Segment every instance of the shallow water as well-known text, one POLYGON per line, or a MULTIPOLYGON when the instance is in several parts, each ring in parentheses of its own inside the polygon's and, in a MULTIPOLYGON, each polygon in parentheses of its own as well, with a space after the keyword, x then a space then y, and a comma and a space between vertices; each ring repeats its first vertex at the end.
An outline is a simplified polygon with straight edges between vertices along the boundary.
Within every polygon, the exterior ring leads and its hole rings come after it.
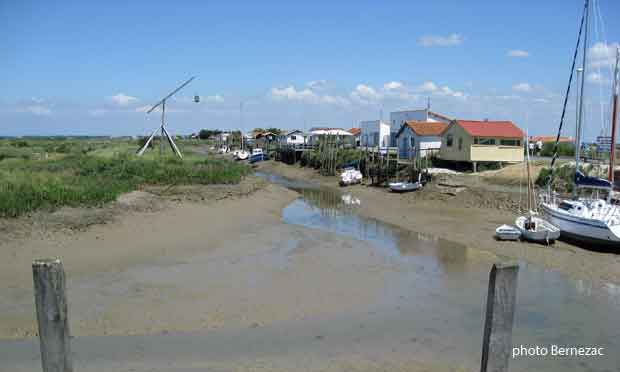
MULTIPOLYGON (((225 313, 240 316, 262 309, 274 310, 283 295, 275 289, 281 281, 270 281, 271 273, 303 275, 308 283, 299 287, 300 302, 307 306, 313 305, 312 293, 328 292, 333 288, 312 288, 317 275, 307 263, 315 260, 341 271, 329 276, 336 291, 345 290, 363 298, 358 306, 342 311, 330 311, 301 319, 292 318, 256 327, 226 327, 199 332, 136 336, 78 337, 73 344, 76 357, 76 370, 171 371, 178 367, 184 370, 298 370, 353 370, 350 363, 341 368, 330 363, 333 358, 357 359, 361 356, 377 363, 357 370, 382 369, 380 361, 437 361, 466 370, 476 370, 479 365, 488 277, 491 266, 503 258, 454 242, 404 229, 358 215, 356 206, 363 202, 340 190, 322 188, 310 183, 262 174, 268 180, 299 192, 301 196, 281 211, 284 226, 257 233, 286 236, 273 245, 257 237, 255 244, 266 246, 252 254, 239 258, 226 252, 206 254, 185 262, 140 265, 120 274, 103 273, 89 281, 81 281, 74 291, 92 293, 81 300, 96 302, 91 308, 93 312, 105 311, 96 301, 106 304, 112 298, 134 301, 142 290, 162 289, 162 300, 175 301, 166 287, 179 291, 204 289, 209 296, 196 296, 190 306, 200 308, 222 299, 226 300, 225 313), (359 284, 350 280, 354 273, 374 279, 359 284), (215 293, 218 285, 231 290, 215 293), (325 252, 325 247, 334 247, 340 251, 325 252)), ((520 262, 513 345, 538 345, 595 346, 605 348, 605 357, 519 358, 511 361, 511 371, 618 371, 620 343, 620 288, 610 284, 571 280, 557 273, 520 262)), ((39 368, 37 340, 0 342, 0 371, 27 371, 39 368)), ((282 301, 283 313, 299 309, 282 301)), ((183 316, 184 309, 179 307, 172 316, 183 316)), ((358 298, 346 297, 339 306, 358 298)), ((80 299, 71 295, 72 304, 80 299)))
MULTIPOLYGON (((346 236, 372 243, 377 249, 390 254, 407 268, 396 282, 392 283, 394 293, 406 294, 410 307, 420 309, 409 314, 411 322, 425 324, 428 331, 438 336, 437 346, 442 345, 452 350, 460 349, 466 353, 479 353, 483 315, 483 302, 486 297, 488 274, 492 264, 503 259, 451 241, 405 230, 377 220, 362 217, 355 212, 355 205, 344 202, 351 199, 346 193, 331 189, 323 189, 312 186, 307 188, 280 177, 269 176, 270 181, 292 188, 303 195, 283 210, 283 221, 346 236)), ((520 358, 510 362, 514 370, 593 371, 620 370, 620 356, 616 353, 620 348, 620 287, 609 283, 595 283, 570 279, 558 273, 520 262, 513 345, 537 345, 550 347, 554 344, 565 346, 593 346, 606 348, 606 357, 554 357, 520 358)), ((540 249, 553 249, 541 245, 540 249)))

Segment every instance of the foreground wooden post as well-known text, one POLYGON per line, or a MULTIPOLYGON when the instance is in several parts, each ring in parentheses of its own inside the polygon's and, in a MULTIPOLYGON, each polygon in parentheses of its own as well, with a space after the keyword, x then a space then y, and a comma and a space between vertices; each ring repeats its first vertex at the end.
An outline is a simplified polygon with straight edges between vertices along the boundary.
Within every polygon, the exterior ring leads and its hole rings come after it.
POLYGON ((67 307, 64 269, 59 259, 41 259, 33 261, 32 265, 35 295, 35 301, 39 332, 41 356, 43 372, 73 372, 70 348, 70 337, 67 313, 67 307))
POLYGON ((494 264, 490 273, 487 300, 486 315, 482 349, 481 372, 504 372, 508 371, 509 360, 512 350, 512 332, 515 310, 518 269, 518 265, 508 265, 494 264))

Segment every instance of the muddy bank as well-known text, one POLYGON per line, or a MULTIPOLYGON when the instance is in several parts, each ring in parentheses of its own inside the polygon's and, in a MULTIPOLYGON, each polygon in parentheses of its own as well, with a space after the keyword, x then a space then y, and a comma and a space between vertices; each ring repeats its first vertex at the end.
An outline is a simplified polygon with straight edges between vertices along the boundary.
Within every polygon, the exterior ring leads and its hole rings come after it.
MULTIPOLYGON (((184 262, 197 255, 213 251, 240 239, 240 231, 250 236, 254 230, 279 222, 281 209, 296 197, 295 193, 252 177, 239 185, 211 186, 200 189, 152 190, 128 194, 104 208, 82 209, 62 209, 51 214, 42 213, 25 218, 4 221, 5 232, 0 248, 4 260, 0 260, 0 310, 0 338, 21 338, 35 335, 36 323, 33 300, 31 264, 33 259, 44 257, 61 257, 67 272, 74 321, 72 328, 74 334, 143 333, 159 329, 166 329, 167 325, 153 325, 148 319, 154 318, 183 319, 175 316, 172 307, 160 310, 153 303, 163 301, 160 297, 166 290, 147 283, 136 285, 123 283, 123 272, 138 265, 157 265, 168 262, 184 262), (114 299, 114 304, 96 300, 99 289, 114 299), (152 308, 153 312, 145 319, 143 308, 152 308), (166 197, 156 196, 153 192, 166 192, 166 197)), ((173 321, 170 328, 177 328, 173 321)))
MULTIPOLYGON (((362 200, 359 210, 361 214, 411 230, 434 235, 512 259, 521 259, 547 268, 556 270, 573 278, 599 282, 620 283, 620 255, 594 252, 561 242, 549 247, 542 245, 518 242, 497 242, 493 237, 495 228, 501 224, 514 222, 519 201, 518 189, 499 187, 487 183, 472 176, 446 179, 436 183, 462 187, 462 190, 452 193, 445 190, 448 186, 431 185, 420 192, 401 194, 389 193, 386 189, 359 185, 348 187, 346 191, 362 200)), ((337 177, 322 177, 313 170, 271 161, 259 163, 257 169, 295 179, 308 180, 329 187, 337 187, 337 177)))
POLYGON ((152 213, 162 211, 183 202, 208 204, 222 200, 245 197, 265 187, 265 183, 262 179, 250 176, 242 180, 239 184, 227 185, 203 185, 159 186, 145 186, 136 191, 121 195, 117 201, 98 207, 64 207, 55 211, 39 211, 17 218, 0 218, 0 246, 15 240, 30 238, 44 238, 51 234, 61 232, 65 234, 78 233, 84 231, 92 226, 111 223, 133 213, 152 213))

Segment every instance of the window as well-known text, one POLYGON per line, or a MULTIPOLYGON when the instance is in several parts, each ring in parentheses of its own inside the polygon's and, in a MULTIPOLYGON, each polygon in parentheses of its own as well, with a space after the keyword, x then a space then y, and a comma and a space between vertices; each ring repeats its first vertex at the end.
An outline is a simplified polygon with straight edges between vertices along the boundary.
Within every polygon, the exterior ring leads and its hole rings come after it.
POLYGON ((453 143, 453 136, 452 134, 448 134, 446 140, 446 146, 448 147, 452 147, 453 143))
POLYGON ((291 138, 291 140, 296 140, 296 136, 294 135, 292 135, 291 138))
POLYGON ((459 151, 462 150, 463 141, 462 137, 459 137, 458 142, 458 149, 459 151))
POLYGON ((474 144, 485 145, 495 145, 495 139, 493 138, 485 138, 475 137, 474 140, 474 144))
POLYGON ((506 146, 520 146, 520 140, 516 139, 501 139, 500 142, 501 145, 506 146))
POLYGON ((410 137, 410 147, 413 147, 411 148, 415 147, 415 139, 414 137, 410 137))

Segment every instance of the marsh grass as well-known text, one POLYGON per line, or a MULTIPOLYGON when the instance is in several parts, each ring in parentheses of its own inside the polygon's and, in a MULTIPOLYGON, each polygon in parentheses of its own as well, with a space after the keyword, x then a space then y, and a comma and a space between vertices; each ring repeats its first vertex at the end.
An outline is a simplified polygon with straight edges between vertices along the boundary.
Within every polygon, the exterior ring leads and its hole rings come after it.
POLYGON ((230 184, 240 182, 243 177, 251 171, 249 167, 228 160, 206 159, 190 155, 184 160, 171 157, 155 158, 139 158, 127 153, 117 153, 106 157, 84 154, 79 151, 69 151, 69 155, 54 159, 47 160, 15 159, 0 161, 0 216, 9 217, 16 217, 35 210, 42 209, 52 210, 62 206, 96 206, 116 199, 120 194, 138 189, 144 185, 230 184))

